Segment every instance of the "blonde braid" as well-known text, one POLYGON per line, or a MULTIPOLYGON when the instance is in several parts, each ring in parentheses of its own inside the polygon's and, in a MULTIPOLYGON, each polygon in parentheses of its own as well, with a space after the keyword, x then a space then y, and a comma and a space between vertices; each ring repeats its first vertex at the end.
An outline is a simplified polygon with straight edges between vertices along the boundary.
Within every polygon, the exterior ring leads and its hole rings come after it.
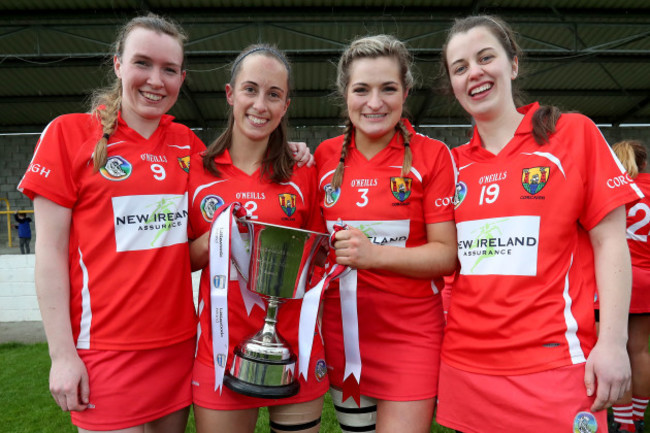
POLYGON ((343 144, 342 145, 340 159, 334 174, 331 185, 334 190, 338 189, 342 183, 344 171, 344 164, 353 131, 353 127, 352 123, 348 117, 346 117, 345 123, 343 144))
POLYGON ((95 172, 100 168, 106 164, 107 156, 107 146, 109 137, 116 130, 118 114, 121 106, 121 80, 116 80, 112 87, 94 97, 93 112, 98 118, 102 127, 102 135, 96 144, 93 154, 93 165, 95 172))
POLYGON ((402 120, 400 120, 395 128, 399 130, 403 137, 405 150, 404 155, 402 166, 401 176, 404 177, 410 172, 412 165, 412 152, 410 147, 410 143, 412 135, 410 131, 406 127, 406 126, 402 120))

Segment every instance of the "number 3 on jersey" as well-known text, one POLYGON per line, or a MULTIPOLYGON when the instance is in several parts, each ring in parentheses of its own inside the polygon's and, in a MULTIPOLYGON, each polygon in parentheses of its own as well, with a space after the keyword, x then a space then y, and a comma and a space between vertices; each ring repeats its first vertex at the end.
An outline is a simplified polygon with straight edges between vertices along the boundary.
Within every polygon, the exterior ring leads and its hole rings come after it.
POLYGON ((498 197, 500 189, 498 184, 491 184, 489 185, 483 185, 481 189, 480 199, 479 201, 479 205, 483 205, 484 203, 489 204, 494 203, 498 197))
POLYGON ((369 201, 367 196, 368 190, 367 188, 359 188, 358 191, 360 193, 361 201, 356 202, 357 207, 363 207, 367 205, 369 201))

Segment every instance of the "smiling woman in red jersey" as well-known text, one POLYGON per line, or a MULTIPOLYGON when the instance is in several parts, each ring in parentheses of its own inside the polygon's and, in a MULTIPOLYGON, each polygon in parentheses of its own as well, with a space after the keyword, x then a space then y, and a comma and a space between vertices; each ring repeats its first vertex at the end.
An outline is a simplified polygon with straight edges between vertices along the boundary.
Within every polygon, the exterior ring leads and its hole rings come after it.
POLYGON ((403 118, 406 98, 413 86, 410 55, 404 43, 390 36, 378 35, 354 40, 339 60, 337 83, 340 96, 344 99, 346 116, 344 134, 321 143, 316 150, 321 208, 329 230, 341 219, 349 228, 335 233, 335 261, 354 270, 326 292, 323 313, 326 357, 332 385, 331 392, 342 431, 394 431, 429 432, 437 393, 438 366, 443 320, 439 291, 442 286, 442 276, 452 271, 455 263, 455 236, 452 206, 454 179, 451 154, 443 143, 416 133, 409 121, 403 118), (349 342, 358 329, 358 342, 349 342))
MULTIPOLYGON (((268 407, 271 430, 278 432, 294 432, 315 433, 319 431, 324 396, 329 386, 320 331, 316 328, 307 377, 296 373, 300 388, 298 394, 284 398, 265 398, 240 394, 222 385, 224 371, 231 371, 236 346, 264 326, 265 312, 255 304, 247 310, 246 297, 248 290, 237 282, 236 272, 231 272, 227 295, 227 335, 220 337, 221 326, 214 324, 212 312, 216 305, 211 296, 210 261, 208 242, 212 221, 224 207, 239 201, 252 221, 323 232, 324 228, 316 202, 316 168, 295 165, 287 139, 287 110, 290 104, 290 65, 284 54, 275 47, 262 44, 248 47, 232 62, 230 82, 225 86, 227 103, 231 106, 227 128, 205 151, 192 156, 188 190, 190 198, 189 211, 192 260, 194 269, 202 269, 199 299, 200 334, 193 376, 194 411, 198 433, 253 433, 260 407, 268 407), (215 347, 227 345, 228 350, 226 364, 215 367, 215 347)), ((299 322, 302 299, 291 299, 284 302, 278 313, 278 332, 296 352, 299 346, 299 322)))
POLYGON ((501 431, 607 431, 605 409, 629 387, 630 369, 625 348, 627 306, 629 302, 630 261, 625 240, 625 204, 640 197, 640 190, 624 172, 599 130, 588 118, 576 113, 561 113, 556 107, 520 104, 516 86, 522 54, 508 25, 497 17, 473 16, 457 20, 449 32, 442 54, 443 74, 454 97, 476 123, 470 143, 453 149, 458 175, 455 202, 455 218, 458 235, 458 257, 460 265, 453 282, 442 351, 437 422, 465 433, 501 431), (597 339, 594 322, 593 302, 596 289, 601 299, 603 327, 597 339))
POLYGON ((113 59, 114 82, 110 88, 96 93, 90 113, 64 115, 53 120, 41 134, 32 162, 18 188, 34 200, 37 233, 35 283, 51 356, 50 390, 60 408, 69 412, 79 431, 114 431, 135 433, 147 431, 184 432, 191 401, 191 380, 196 328, 187 237, 187 169, 181 162, 205 147, 193 132, 166 114, 176 102, 185 77, 184 44, 186 37, 178 25, 152 14, 132 19, 118 32, 113 59))

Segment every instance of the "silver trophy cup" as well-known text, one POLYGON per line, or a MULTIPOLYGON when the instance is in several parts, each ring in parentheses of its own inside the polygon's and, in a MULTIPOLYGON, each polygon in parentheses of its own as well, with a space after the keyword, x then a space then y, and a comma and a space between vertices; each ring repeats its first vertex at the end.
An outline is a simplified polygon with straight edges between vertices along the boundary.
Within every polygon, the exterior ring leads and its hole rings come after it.
MULTIPOLYGON (((247 282, 248 289, 260 295, 267 305, 265 322, 261 330, 236 346, 231 371, 225 373, 224 384, 232 390, 245 395, 264 398, 283 398, 290 397, 298 393, 300 385, 295 376, 297 358, 289 344, 278 333, 276 327, 278 310, 285 299, 301 299, 309 288, 309 283, 315 268, 323 265, 327 253, 329 236, 325 234, 242 219, 240 222, 248 226, 250 237, 250 259, 247 282)), ((233 261, 237 269, 242 269, 242 264, 233 261)))

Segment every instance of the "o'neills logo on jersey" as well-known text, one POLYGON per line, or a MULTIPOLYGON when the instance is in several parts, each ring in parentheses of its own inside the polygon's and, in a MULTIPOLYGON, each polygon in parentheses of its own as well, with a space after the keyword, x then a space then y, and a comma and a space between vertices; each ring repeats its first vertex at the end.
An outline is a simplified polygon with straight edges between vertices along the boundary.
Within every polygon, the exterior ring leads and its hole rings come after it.
POLYGON ((412 178, 394 177, 390 177, 390 185, 391 191, 393 195, 398 201, 403 202, 411 195, 412 178))
POLYGON ((324 207, 330 207, 334 205, 338 201, 341 192, 340 188, 334 189, 330 182, 323 187, 325 192, 324 203, 324 207))
POLYGON ((185 172, 189 173, 190 161, 190 155, 183 157, 178 157, 177 160, 179 164, 179 165, 185 172))
POLYGON ((513 216, 509 217, 457 222, 458 242, 458 257, 461 264, 461 274, 468 275, 512 275, 535 276, 537 272, 537 255, 539 239, 539 232, 540 216, 513 216))
POLYGON ((544 187, 548 181, 550 177, 550 167, 533 167, 531 168, 524 168, 522 171, 522 186, 529 194, 534 195, 541 191, 544 187))
POLYGON ((295 213, 296 209, 296 198, 295 194, 286 193, 282 193, 277 195, 278 197, 280 206, 286 215, 290 217, 295 213))
POLYGON ((201 201, 200 206, 201 213, 203 217, 206 222, 212 222, 215 212, 218 208, 225 204, 225 201, 221 197, 214 195, 209 195, 204 197, 201 201))
POLYGON ((107 179, 113 181, 120 181, 124 180, 129 177, 132 172, 132 167, 131 163, 119 155, 118 155, 108 157, 105 165, 99 169, 102 176, 107 179))
POLYGON ((180 195, 166 194, 160 195, 143 195, 112 197, 116 248, 118 252, 150 249, 173 245, 187 242, 187 220, 188 216, 187 205, 187 193, 180 195))

